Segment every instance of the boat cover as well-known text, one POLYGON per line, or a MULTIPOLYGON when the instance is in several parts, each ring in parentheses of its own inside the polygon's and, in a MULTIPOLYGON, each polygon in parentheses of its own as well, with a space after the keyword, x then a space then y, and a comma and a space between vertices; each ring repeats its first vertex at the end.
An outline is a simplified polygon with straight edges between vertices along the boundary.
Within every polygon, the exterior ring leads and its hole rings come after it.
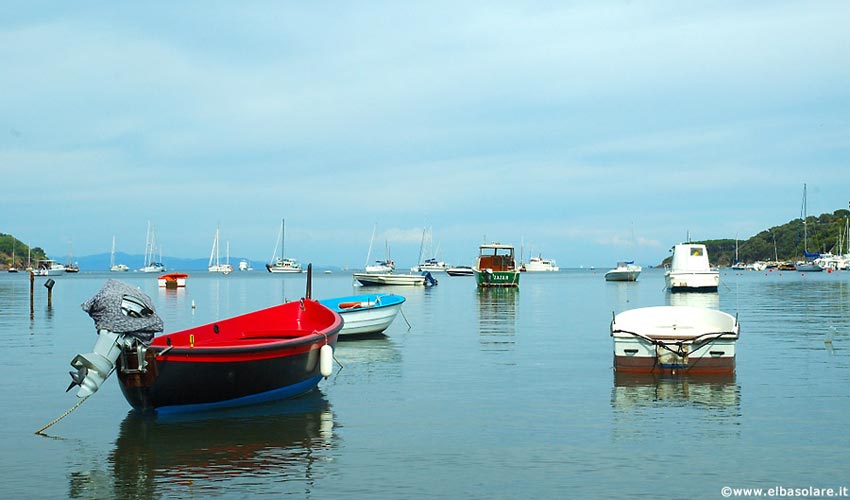
POLYGON ((82 308, 93 319, 98 330, 108 330, 114 333, 132 336, 147 345, 151 342, 156 333, 163 331, 164 327, 163 321, 155 312, 151 298, 139 289, 131 286, 121 280, 109 279, 97 293, 82 304, 82 308))

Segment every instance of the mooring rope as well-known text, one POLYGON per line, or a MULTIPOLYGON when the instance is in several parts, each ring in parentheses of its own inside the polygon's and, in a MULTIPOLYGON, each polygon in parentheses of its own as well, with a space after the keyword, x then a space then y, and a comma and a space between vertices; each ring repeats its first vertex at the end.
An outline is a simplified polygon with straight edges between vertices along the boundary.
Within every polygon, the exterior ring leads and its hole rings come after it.
POLYGON ((35 432, 37 434, 44 435, 43 431, 54 425, 63 419, 83 404, 90 396, 90 395, 83 398, 72 407, 68 410, 62 415, 49 423, 35 432))
POLYGON ((400 313, 401 311, 402 316, 406 323, 408 327, 408 331, 409 330, 412 328, 411 325, 407 319, 405 314, 403 308, 400 308, 400 313))

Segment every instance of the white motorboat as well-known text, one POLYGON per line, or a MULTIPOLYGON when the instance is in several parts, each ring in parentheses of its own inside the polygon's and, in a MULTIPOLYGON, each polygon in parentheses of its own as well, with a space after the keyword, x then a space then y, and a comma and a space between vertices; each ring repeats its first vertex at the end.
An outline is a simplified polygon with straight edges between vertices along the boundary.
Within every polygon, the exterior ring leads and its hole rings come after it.
POLYGON ((523 265, 523 270, 527 272, 558 272, 559 268, 554 259, 544 259, 540 254, 536 257, 531 257, 528 263, 523 265))
POLYGON ((666 288, 672 292, 717 292, 719 283, 719 272, 710 268, 707 247, 703 244, 682 243, 674 246, 671 267, 665 274, 666 288))
POLYGON ((381 274, 359 273, 353 273, 353 278, 363 286, 384 286, 388 285, 403 286, 429 286, 436 285, 437 281, 429 273, 417 274, 381 274))
POLYGON ((616 267, 606 272, 604 276, 606 281, 621 281, 632 282, 637 281, 638 277, 642 270, 642 266, 635 265, 633 261, 629 261, 625 262, 618 262, 616 267))
POLYGON ((43 260, 38 260, 36 268, 31 272, 36 276, 56 276, 65 275, 66 269, 64 265, 53 260, 45 259, 43 260))
POLYGON ((739 325, 736 317, 716 309, 690 306, 655 306, 633 309, 615 315, 610 326, 610 334, 614 342, 614 367, 617 372, 683 374, 714 374, 733 373, 735 369, 735 349, 739 334, 739 325))
POLYGON ((449 276, 474 276, 474 271, 471 266, 455 266, 447 269, 446 272, 449 276))

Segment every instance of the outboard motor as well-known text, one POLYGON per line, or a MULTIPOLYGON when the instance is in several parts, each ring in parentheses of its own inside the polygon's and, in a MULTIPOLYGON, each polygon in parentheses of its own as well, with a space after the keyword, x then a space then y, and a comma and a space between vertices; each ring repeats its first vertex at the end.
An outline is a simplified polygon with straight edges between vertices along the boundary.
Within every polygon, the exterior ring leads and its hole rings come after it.
POLYGON ((438 282, 432 275, 429 271, 427 271, 423 273, 425 277, 425 285, 428 286, 434 286, 438 284, 438 282))
MULTIPOLYGON (((82 398, 92 395, 115 369, 116 361, 123 351, 134 351, 139 357, 140 361, 144 361, 144 352, 156 333, 163 331, 163 322, 155 313, 151 299, 138 289, 118 280, 109 279, 96 294, 82 305, 82 309, 87 312, 94 321, 98 332, 98 338, 92 352, 75 356, 70 365, 78 370, 70 373, 72 380, 66 392, 75 386, 80 386, 76 396, 82 398)), ((139 369, 144 371, 144 364, 140 362, 139 369)))

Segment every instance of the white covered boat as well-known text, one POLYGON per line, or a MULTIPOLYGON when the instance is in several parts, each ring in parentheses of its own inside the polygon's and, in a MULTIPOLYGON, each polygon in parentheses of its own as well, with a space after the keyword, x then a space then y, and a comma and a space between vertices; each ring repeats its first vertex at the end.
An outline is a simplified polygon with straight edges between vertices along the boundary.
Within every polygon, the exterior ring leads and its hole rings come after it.
POLYGON ((673 292, 717 292, 719 283, 719 272, 710 268, 707 247, 703 244, 682 243, 674 246, 671 267, 665 274, 667 289, 673 292))
POLYGON ((711 373, 716 374, 735 372, 735 344, 739 337, 739 325, 736 317, 716 309, 688 306, 657 306, 634 309, 615 315, 610 326, 610 332, 614 342, 614 368, 619 372, 681 374, 711 373))
POLYGON ((642 270, 642 266, 635 265, 633 261, 629 261, 627 262, 619 262, 615 268, 610 270, 605 273, 604 277, 606 281, 623 281, 632 282, 637 281, 638 277, 642 270))
POLYGON ((527 272, 558 272, 559 268, 554 259, 544 259, 540 254, 536 257, 531 257, 528 263, 523 266, 524 270, 527 272))

